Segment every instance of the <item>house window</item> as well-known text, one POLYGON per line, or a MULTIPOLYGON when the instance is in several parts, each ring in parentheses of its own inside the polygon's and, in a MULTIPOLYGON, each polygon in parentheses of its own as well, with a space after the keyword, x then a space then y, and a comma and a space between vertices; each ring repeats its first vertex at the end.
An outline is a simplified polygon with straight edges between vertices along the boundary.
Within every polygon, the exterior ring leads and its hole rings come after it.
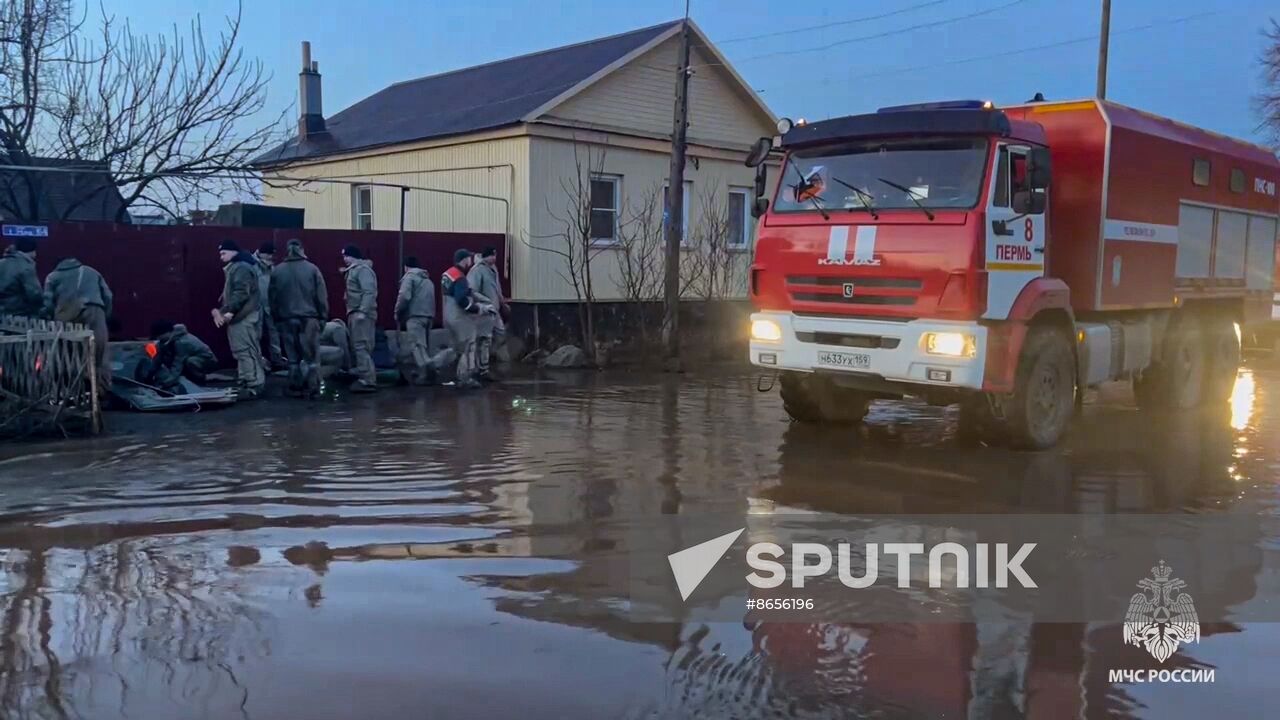
POLYGON ((745 188, 730 188, 729 192, 728 213, 728 221, 729 235, 727 243, 730 248, 746 248, 750 246, 752 230, 754 226, 753 219, 750 214, 751 205, 750 201, 751 191, 745 188))
POLYGON ((592 242, 611 243, 617 242, 619 196, 621 178, 617 176, 594 175, 591 180, 590 193, 591 197, 590 222, 592 242))
POLYGON ((372 186, 362 185, 352 187, 353 221, 353 228, 357 230, 373 230, 372 186))
POLYGON ((1242 194, 1245 192, 1246 180, 1244 170, 1237 168, 1233 168, 1230 177, 1230 189, 1232 193, 1242 194))
POLYGON ((1206 159, 1195 159, 1193 165, 1193 183, 1198 186, 1208 186, 1210 183, 1211 169, 1210 161, 1206 159))
MULTIPOLYGON (((686 181, 683 183, 682 204, 682 222, 681 226, 682 230, 681 235, 684 243, 687 244, 689 240, 688 236, 690 202, 692 181, 686 181)), ((665 228, 667 217, 667 193, 670 185, 664 184, 663 189, 663 212, 664 226, 665 228)))

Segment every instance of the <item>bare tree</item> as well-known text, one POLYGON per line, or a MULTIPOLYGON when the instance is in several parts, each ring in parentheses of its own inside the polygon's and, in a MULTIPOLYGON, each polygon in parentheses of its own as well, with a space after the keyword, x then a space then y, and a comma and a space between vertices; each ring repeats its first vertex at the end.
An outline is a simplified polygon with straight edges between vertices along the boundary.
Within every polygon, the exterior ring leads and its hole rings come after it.
POLYGON ((22 219, 66 219, 79 208, 118 189, 124 200, 114 219, 124 220, 128 207, 154 207, 173 215, 195 204, 199 198, 231 191, 256 197, 259 185, 249 164, 283 139, 285 113, 262 120, 269 78, 260 61, 247 59, 239 46, 240 12, 229 18, 216 40, 209 40, 198 17, 187 32, 151 38, 136 36, 128 25, 104 14, 91 40, 85 35, 86 21, 75 19, 70 0, 11 0, 0 13, 0 144, 0 171, 9 165, 9 192, 0 192, 0 210, 22 219), (102 180, 61 185, 75 190, 58 208, 41 208, 38 197, 54 172, 84 171, 102 180), (44 170, 19 169, 51 165, 44 170), (55 218, 39 217, 53 211, 55 218))
POLYGON ((1261 127, 1268 131, 1274 144, 1280 148, 1280 21, 1273 19, 1264 34, 1266 41, 1266 47, 1262 56, 1263 76, 1263 89, 1256 98, 1262 119, 1261 127))
POLYGON ((595 325, 595 294, 592 268, 594 259, 603 251, 612 246, 597 241, 598 234, 593 231, 592 180, 603 172, 608 148, 578 142, 575 138, 572 144, 574 164, 572 173, 559 179, 561 192, 558 204, 548 199, 546 205, 548 213, 557 224, 557 232, 524 240, 525 244, 535 250, 552 254, 560 258, 562 262, 556 273, 571 286, 575 294, 582 348, 592 362, 597 360, 595 325))
POLYGON ((707 336, 713 347, 719 347, 721 333, 729 323, 721 318, 723 301, 740 296, 745 290, 745 279, 749 257, 733 242, 734 226, 723 191, 723 184, 713 181, 704 186, 698 195, 698 220, 689 234, 689 244, 682 258, 681 274, 687 284, 682 294, 702 301, 707 336))
POLYGON ((638 197, 637 202, 624 202, 623 219, 619 225, 616 249, 618 258, 617 269, 614 279, 627 303, 638 330, 642 350, 649 351, 654 336, 662 329, 659 314, 655 309, 656 303, 662 300, 664 289, 664 256, 663 193, 661 184, 654 183, 638 197))

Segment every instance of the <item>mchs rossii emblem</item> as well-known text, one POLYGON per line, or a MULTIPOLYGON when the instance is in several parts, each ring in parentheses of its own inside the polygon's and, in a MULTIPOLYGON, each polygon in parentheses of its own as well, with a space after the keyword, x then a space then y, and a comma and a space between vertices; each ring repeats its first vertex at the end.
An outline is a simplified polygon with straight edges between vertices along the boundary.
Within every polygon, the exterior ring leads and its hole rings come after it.
POLYGON ((1172 569, 1162 559, 1157 566, 1151 569, 1152 577, 1143 579, 1136 584, 1142 591, 1133 595, 1128 606, 1123 629, 1125 643, 1143 647, 1155 658, 1162 663, 1172 656, 1182 643, 1200 642, 1200 627, 1191 595, 1181 591, 1187 584, 1180 579, 1171 577, 1172 569))

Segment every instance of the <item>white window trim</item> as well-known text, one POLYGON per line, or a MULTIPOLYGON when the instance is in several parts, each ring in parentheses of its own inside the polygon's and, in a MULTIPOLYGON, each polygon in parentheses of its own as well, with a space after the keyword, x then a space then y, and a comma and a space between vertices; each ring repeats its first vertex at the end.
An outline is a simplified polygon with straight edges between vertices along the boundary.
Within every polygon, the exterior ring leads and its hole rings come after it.
POLYGON ((750 249, 753 245, 755 226, 755 219, 751 215, 754 189, 738 186, 729 186, 730 199, 733 194, 742 194, 744 199, 742 211, 743 215, 742 220, 743 235, 742 242, 727 242, 727 249, 738 251, 750 249))
POLYGON ((361 230, 360 223, 360 217, 367 216, 369 220, 369 230, 374 230, 374 213, 373 190, 372 185, 354 185, 352 188, 352 230, 361 230), (369 199, 369 206, 367 214, 360 212, 360 195, 362 191, 367 191, 369 199))
MULTIPOLYGON (((623 176, 618 174, 594 173, 590 175, 590 181, 607 181, 613 184, 613 206, 612 210, 614 221, 614 229, 613 238, 591 238, 591 245, 608 246, 618 245, 620 241, 619 234, 619 217, 621 210, 622 184, 623 176)), ((605 208, 596 208, 592 206, 588 211, 594 213, 597 209, 602 211, 611 209, 605 208)), ((590 199, 590 187, 588 187, 588 199, 590 199)))

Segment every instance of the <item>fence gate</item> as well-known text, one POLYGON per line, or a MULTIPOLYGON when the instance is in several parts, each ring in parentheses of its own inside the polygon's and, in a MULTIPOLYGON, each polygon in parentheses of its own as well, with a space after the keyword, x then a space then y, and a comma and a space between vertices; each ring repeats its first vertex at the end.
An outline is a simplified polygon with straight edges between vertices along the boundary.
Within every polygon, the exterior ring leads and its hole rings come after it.
POLYGON ((0 437, 53 431, 98 433, 102 427, 93 333, 84 325, 0 314, 0 437))

